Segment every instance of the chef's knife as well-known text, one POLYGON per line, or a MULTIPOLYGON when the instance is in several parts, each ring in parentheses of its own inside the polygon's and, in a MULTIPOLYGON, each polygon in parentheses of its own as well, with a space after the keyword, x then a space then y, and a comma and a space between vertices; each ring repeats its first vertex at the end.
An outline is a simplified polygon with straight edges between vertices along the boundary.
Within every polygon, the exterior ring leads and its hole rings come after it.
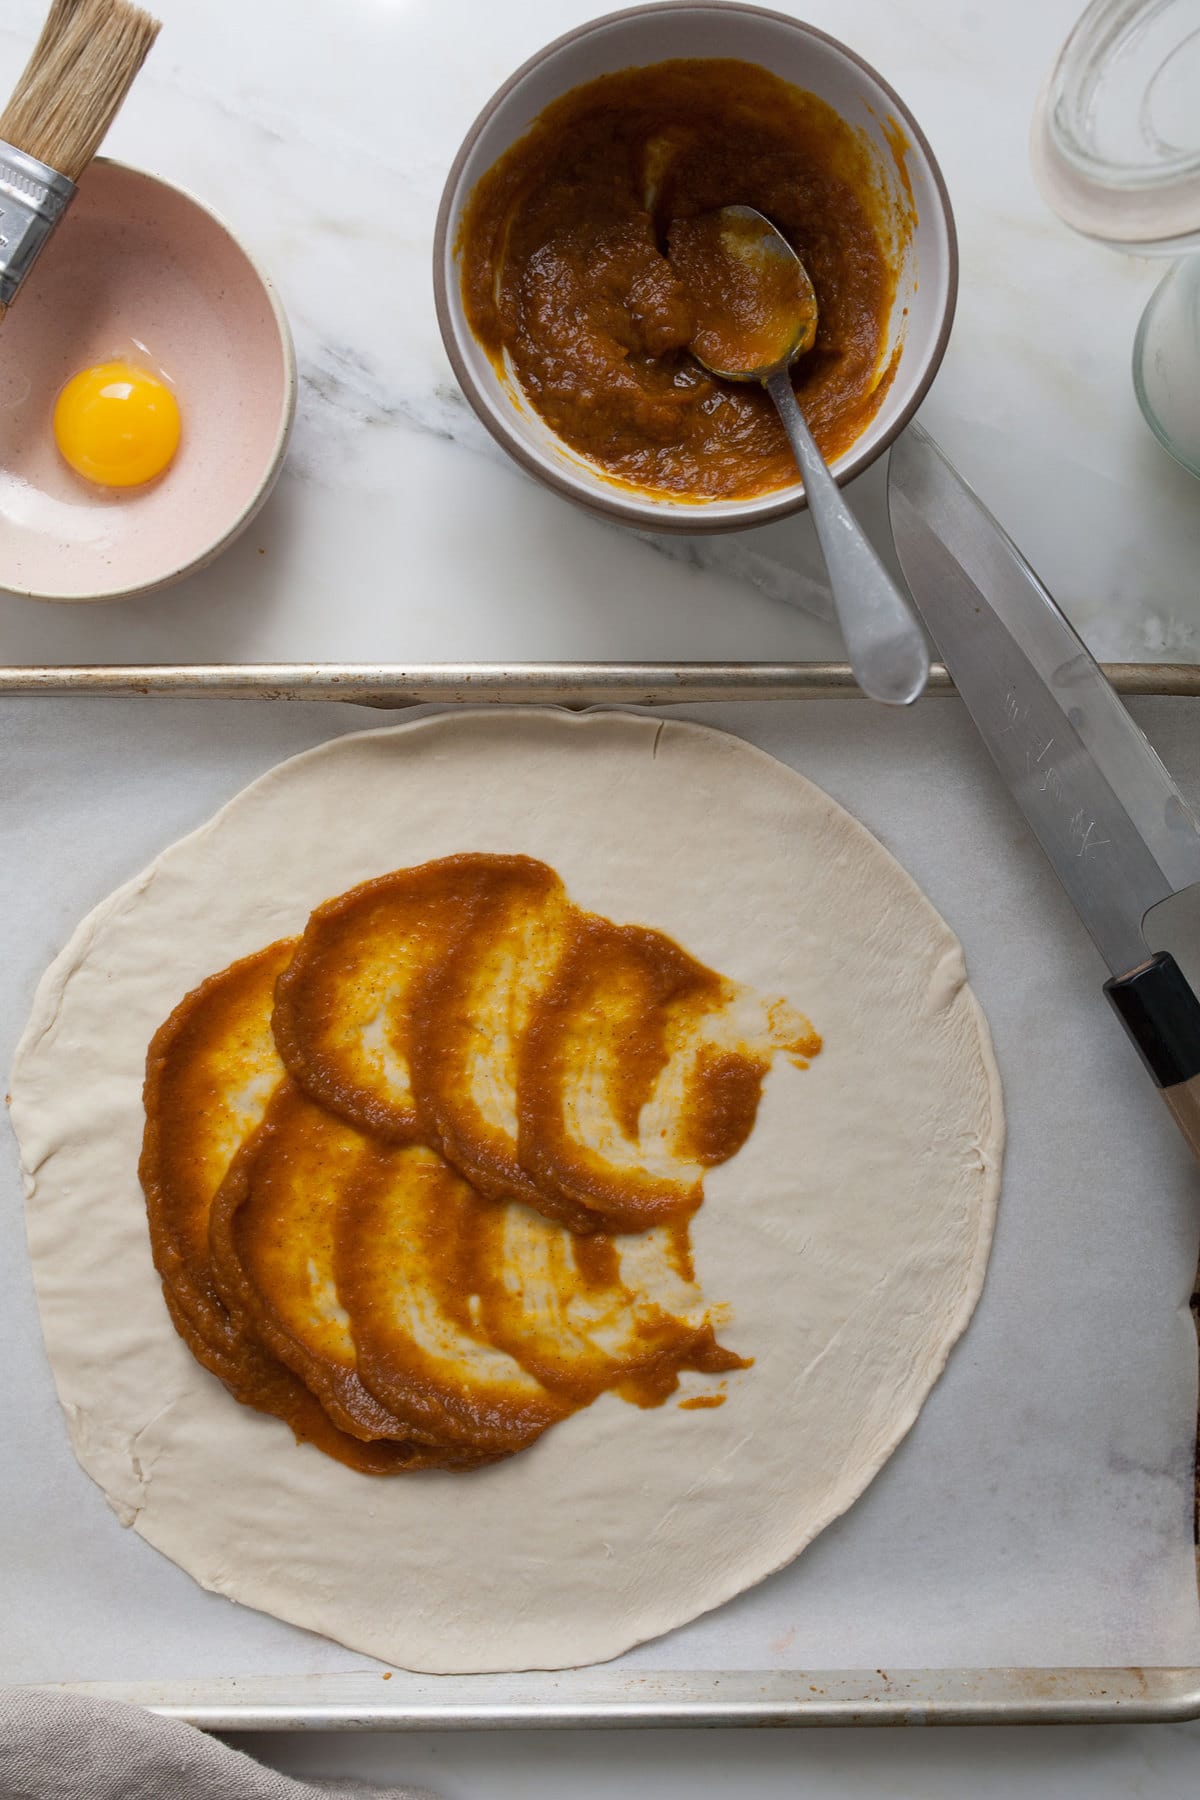
POLYGON ((1158 902, 1200 881, 1200 827, 1151 746, 1021 553, 924 431, 913 425, 891 449, 888 502, 899 560, 916 605, 988 749, 1112 973, 1104 989, 1194 1153, 1200 1158, 1200 1004, 1172 956, 1151 953, 1142 934, 1145 915, 1158 902))

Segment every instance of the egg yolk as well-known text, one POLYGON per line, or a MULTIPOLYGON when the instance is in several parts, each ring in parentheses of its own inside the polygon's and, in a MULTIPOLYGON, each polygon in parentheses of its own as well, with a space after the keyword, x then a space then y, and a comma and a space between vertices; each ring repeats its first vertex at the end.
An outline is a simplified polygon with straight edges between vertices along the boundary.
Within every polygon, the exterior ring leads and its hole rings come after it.
POLYGON ((79 372, 63 387, 55 405, 53 428, 58 448, 71 467, 84 478, 104 486, 123 488, 144 484, 163 472, 176 454, 181 434, 180 408, 170 387, 146 370, 124 361, 110 361, 79 372))

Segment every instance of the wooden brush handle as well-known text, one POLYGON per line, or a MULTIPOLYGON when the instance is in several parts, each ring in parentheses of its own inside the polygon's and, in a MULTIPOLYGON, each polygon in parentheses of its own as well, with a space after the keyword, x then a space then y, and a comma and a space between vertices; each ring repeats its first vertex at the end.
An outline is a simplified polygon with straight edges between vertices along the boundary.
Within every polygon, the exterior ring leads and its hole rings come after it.
POLYGON ((1200 1003, 1170 953, 1158 952, 1137 970, 1105 983, 1105 991, 1195 1157, 1200 1161, 1200 1003))

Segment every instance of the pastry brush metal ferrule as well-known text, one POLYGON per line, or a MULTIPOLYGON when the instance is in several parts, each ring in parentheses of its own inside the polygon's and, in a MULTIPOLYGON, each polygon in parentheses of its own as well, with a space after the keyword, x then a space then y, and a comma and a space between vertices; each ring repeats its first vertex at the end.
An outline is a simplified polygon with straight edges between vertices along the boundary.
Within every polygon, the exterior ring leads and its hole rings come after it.
POLYGON ((46 164, 8 143, 0 143, 0 306, 9 307, 40 252, 77 190, 75 183, 46 164))
POLYGON ((157 35, 159 23, 126 0, 55 0, 30 59, 0 119, 0 319, 12 303, 40 253, 76 193, 78 180, 95 154, 157 35))

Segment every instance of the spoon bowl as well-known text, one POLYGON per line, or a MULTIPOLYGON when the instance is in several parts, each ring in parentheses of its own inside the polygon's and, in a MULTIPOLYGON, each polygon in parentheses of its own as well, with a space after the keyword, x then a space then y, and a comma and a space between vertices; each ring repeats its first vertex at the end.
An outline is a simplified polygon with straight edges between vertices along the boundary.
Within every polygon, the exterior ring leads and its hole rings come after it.
POLYGON ((749 206, 731 205, 695 218, 674 221, 667 236, 670 261, 687 286, 696 324, 688 349, 712 373, 728 380, 765 382, 776 367, 789 364, 812 347, 816 337, 819 310, 811 279, 792 247, 763 214, 749 206))
POLYGON ((856 680, 867 695, 887 704, 909 704, 921 694, 929 677, 929 657, 925 640, 908 603, 849 509, 807 425, 792 386, 790 365, 816 342, 818 306, 811 280, 795 250, 761 212, 738 204, 671 224, 667 248, 673 268, 687 286, 695 323, 688 350, 711 373, 727 380, 761 382, 775 404, 798 466, 829 577, 834 604, 856 680))

